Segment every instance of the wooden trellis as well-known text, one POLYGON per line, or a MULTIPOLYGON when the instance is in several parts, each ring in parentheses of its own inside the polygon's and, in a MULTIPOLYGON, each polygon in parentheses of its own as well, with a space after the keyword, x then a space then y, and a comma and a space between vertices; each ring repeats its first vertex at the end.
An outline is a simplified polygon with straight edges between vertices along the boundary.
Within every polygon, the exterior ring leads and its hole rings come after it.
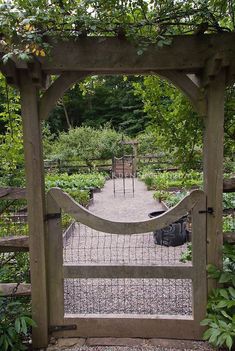
MULTIPOLYGON (((175 36, 171 46, 163 47, 150 46, 140 57, 137 53, 137 49, 134 44, 124 39, 112 38, 84 38, 74 41, 52 43, 51 58, 35 58, 31 63, 22 62, 12 59, 6 65, 1 64, 0 69, 7 78, 8 83, 16 86, 20 89, 23 123, 24 152, 25 156, 28 210, 30 259, 32 304, 33 318, 38 325, 33 331, 33 342, 35 347, 45 347, 48 343, 48 310, 45 239, 47 234, 46 227, 47 219, 46 215, 41 130, 41 121, 47 119, 49 113, 68 88, 76 82, 90 75, 107 74, 156 74, 165 78, 183 91, 204 121, 204 188, 207 198, 207 208, 212 208, 212 213, 207 213, 207 262, 221 265, 222 225, 223 148, 224 100, 224 93, 227 85, 234 83, 235 73, 235 62, 234 33, 223 33, 212 35, 199 35, 175 36), (52 84, 48 83, 51 74, 59 76, 52 84), (42 94, 39 99, 39 90, 42 94)), ((209 290, 215 285, 215 281, 209 281, 209 290)))

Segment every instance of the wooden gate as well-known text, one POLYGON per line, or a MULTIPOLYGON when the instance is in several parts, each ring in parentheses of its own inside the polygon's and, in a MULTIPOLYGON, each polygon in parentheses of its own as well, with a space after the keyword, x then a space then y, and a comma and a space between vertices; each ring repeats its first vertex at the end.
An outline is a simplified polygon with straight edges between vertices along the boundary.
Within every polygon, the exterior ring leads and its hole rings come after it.
MULTIPOLYGON (((207 298, 206 256, 206 197, 203 191, 199 190, 194 191, 173 208, 158 217, 139 222, 113 222, 96 216, 78 204, 67 194, 58 188, 53 188, 47 194, 47 267, 49 306, 49 329, 54 336, 79 337, 138 337, 149 338, 153 337, 187 339, 201 339, 203 330, 199 322, 205 317, 207 298), (134 237, 136 241, 143 232, 146 238, 152 239, 152 231, 166 227, 190 212, 192 220, 192 263, 181 263, 177 258, 172 265, 170 260, 163 265, 156 253, 159 248, 153 247, 152 252, 156 255, 147 261, 152 264, 145 264, 146 260, 144 243, 141 248, 141 254, 144 260, 139 263, 138 258, 140 251, 134 252, 135 260, 126 262, 124 257, 120 262, 114 259, 114 252, 107 258, 107 249, 117 237, 121 238, 123 249, 118 248, 117 255, 121 255, 125 250, 125 242, 134 237), (85 228, 83 239, 79 238, 70 238, 71 249, 75 243, 77 251, 73 250, 73 255, 76 259, 72 261, 63 256, 63 235, 61 225, 61 210, 70 215, 78 222, 78 228, 85 228), (91 253, 91 260, 83 259, 82 264, 80 245, 87 249, 90 244, 86 236, 88 228, 94 233, 109 233, 109 239, 104 246, 106 261, 99 263, 91 253), (98 302, 98 295, 115 288, 110 282, 132 282, 141 281, 141 288, 130 298, 132 290, 128 288, 127 294, 123 286, 113 295, 111 305, 103 309, 103 298, 99 298, 99 306, 91 309, 91 302, 83 299, 92 295, 92 303, 98 302), (182 300, 182 307, 186 300, 190 303, 189 313, 184 313, 184 307, 175 313, 174 306, 176 299, 174 295, 177 290, 182 300), (125 309, 113 310, 114 306, 125 294, 125 309), (170 298, 173 302, 172 308, 168 314, 166 307, 167 303, 170 298), (185 296, 182 291, 186 282, 191 287, 185 296), (81 300, 78 310, 74 304, 79 294, 81 300), (147 307, 142 314, 140 306, 142 302, 147 307), (99 285, 100 280, 108 282, 109 286, 99 285), (163 301, 163 309, 158 309, 158 302, 163 301), (74 294, 70 295, 75 285, 76 281, 76 290, 74 294), (136 307, 130 312, 130 306, 134 303, 136 307), (84 282, 90 282, 84 289, 84 282), (154 285, 155 281, 164 285, 154 285), (76 308, 71 312, 73 304, 76 308), (157 293, 161 292, 160 300, 157 293), (71 296, 68 301, 65 296, 71 296), (147 285, 149 290, 144 291, 147 285)), ((173 249, 164 247, 161 252, 163 258, 173 249)), ((97 257, 101 256, 97 246, 92 250, 97 250, 97 257)), ((132 250, 129 246, 128 253, 132 250)))

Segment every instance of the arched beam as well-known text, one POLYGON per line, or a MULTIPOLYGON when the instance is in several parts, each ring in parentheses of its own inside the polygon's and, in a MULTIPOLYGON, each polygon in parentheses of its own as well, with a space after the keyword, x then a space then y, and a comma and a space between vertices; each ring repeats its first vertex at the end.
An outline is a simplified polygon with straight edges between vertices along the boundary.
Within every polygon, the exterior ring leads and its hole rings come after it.
POLYGON ((203 94, 200 88, 187 74, 173 70, 173 71, 164 70, 159 72, 159 75, 167 80, 184 93, 190 100, 193 106, 197 112, 201 115, 206 115, 207 109, 206 99, 203 94))
POLYGON ((70 87, 78 81, 79 81, 87 77, 90 73, 86 72, 63 72, 52 84, 44 93, 39 102, 39 114, 40 120, 45 120, 48 118, 49 114, 57 102, 70 87))

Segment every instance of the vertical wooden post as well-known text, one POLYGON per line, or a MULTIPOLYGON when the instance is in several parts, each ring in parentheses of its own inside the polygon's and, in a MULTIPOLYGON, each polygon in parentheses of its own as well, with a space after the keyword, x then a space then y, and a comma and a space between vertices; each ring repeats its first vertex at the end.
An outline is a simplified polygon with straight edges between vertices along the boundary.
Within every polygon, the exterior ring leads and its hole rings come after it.
POLYGON ((64 290, 63 267, 63 235, 61 219, 61 209, 55 201, 49 192, 47 195, 47 217, 48 215, 47 224, 47 268, 48 290, 48 296, 49 306, 48 310, 49 314, 48 318, 50 327, 62 325, 64 320, 64 290))
POLYGON ((48 329, 47 306, 46 278, 45 259, 45 226, 44 222, 45 206, 44 176, 43 165, 42 146, 41 129, 38 111, 38 93, 36 88, 33 84, 27 72, 21 72, 20 77, 20 86, 23 128, 24 151, 25 159, 28 210, 29 237, 30 257, 31 288, 32 300, 32 317, 38 325, 33 330, 33 345, 35 349, 48 346, 48 329))
MULTIPOLYGON (((208 106, 207 115, 205 118, 204 145, 204 190, 207 196, 207 207, 213 208, 213 213, 207 215, 207 238, 208 242, 207 251, 207 262, 215 265, 220 266, 222 262, 221 248, 223 243, 222 222, 222 214, 223 178, 223 155, 224 113, 224 104, 225 82, 225 73, 222 69, 221 71, 210 84, 207 90, 208 106)), ((216 285, 216 281, 208 281, 208 287, 209 291, 216 285)))
POLYGON ((207 284, 206 261, 206 253, 207 249, 206 240, 206 213, 200 213, 206 210, 206 195, 202 192, 199 200, 193 208, 192 211, 192 252, 193 274, 193 315, 195 323, 195 335, 198 339, 202 338, 203 329, 200 325, 200 321, 202 321, 206 316, 207 294, 207 284))

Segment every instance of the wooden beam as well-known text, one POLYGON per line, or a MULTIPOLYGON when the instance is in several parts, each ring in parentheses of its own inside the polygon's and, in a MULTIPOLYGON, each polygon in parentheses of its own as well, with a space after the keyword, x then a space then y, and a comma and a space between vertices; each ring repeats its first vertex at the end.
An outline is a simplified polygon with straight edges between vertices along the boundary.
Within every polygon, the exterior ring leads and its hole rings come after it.
POLYGON ((207 87, 210 83, 219 73, 221 69, 221 68, 226 66, 224 56, 222 52, 216 52, 215 54, 210 57, 206 60, 205 67, 203 68, 202 81, 202 85, 203 87, 207 87))
POLYGON ((45 120, 48 118, 49 114, 58 101, 69 88, 78 81, 84 79, 88 74, 85 72, 64 72, 56 79, 44 93, 40 100, 39 105, 39 115, 41 120, 45 120))
POLYGON ((167 71, 160 71, 160 75, 164 78, 165 78, 169 81, 174 84, 174 86, 181 90, 189 99, 196 111, 201 115, 205 115, 206 113, 206 108, 207 106, 206 99, 201 89, 194 83, 190 77, 188 77, 186 73, 175 71, 169 70, 167 71))
MULTIPOLYGON (((222 255, 221 250, 223 242, 222 223, 222 217, 223 211, 222 207, 223 185, 223 151, 224 129, 224 104, 225 82, 225 72, 223 69, 210 84, 207 90, 208 108, 207 115, 204 120, 204 148, 203 152, 204 158, 204 189, 207 196, 207 207, 211 207, 213 209, 213 213, 207 215, 207 239, 208 243, 207 250, 207 263, 221 267, 222 263, 222 255)), ((216 286, 216 282, 212 280, 209 280, 209 291, 216 286)))
POLYGON ((5 63, 1 62, 1 57, 2 55, 0 53, 0 70, 6 78, 7 83, 10 85, 14 85, 14 86, 18 87, 19 81, 18 73, 15 62, 10 59, 9 59, 7 63, 3 64, 5 63))
POLYGON ((11 237, 6 237, 0 238, 0 252, 14 252, 25 251, 29 251, 29 237, 27 236, 13 236, 11 237))
POLYGON ((228 243, 235 244, 235 232, 224 232, 223 235, 223 242, 226 243, 226 242, 228 243))
POLYGON ((223 180, 223 192, 227 193, 231 192, 235 192, 235 176, 234 178, 226 179, 223 180))
POLYGON ((45 225, 44 221, 45 215, 45 201, 44 178, 43 165, 41 128, 38 111, 38 97, 37 90, 27 72, 21 72, 20 79, 20 88, 22 112, 24 149, 26 172, 27 197, 28 211, 29 238, 30 256, 30 267, 32 290, 32 318, 36 321, 37 327, 33 329, 33 344, 35 348, 46 347, 48 343, 48 327, 47 304, 46 269, 45 264, 45 225))
POLYGON ((156 45, 150 45, 142 55, 137 55, 137 46, 125 39, 111 38, 96 38, 88 37, 79 39, 76 41, 69 41, 52 44, 51 59, 42 58, 43 70, 58 72, 69 70, 70 71, 92 71, 100 74, 104 71, 126 73, 142 72, 145 73, 158 70, 183 70, 188 73, 192 72, 194 73, 204 67, 206 60, 216 55, 219 48, 221 54, 228 60, 234 60, 235 55, 234 44, 235 33, 221 33, 221 34, 197 36, 196 35, 174 36, 171 45, 160 47, 156 45))
POLYGON ((74 265, 66 264, 64 266, 64 279, 71 278, 73 279, 78 278, 122 278, 120 279, 129 278, 154 278, 177 279, 192 279, 193 275, 193 271, 191 266, 160 266, 126 265, 111 265, 113 264, 106 265, 88 264, 84 265, 78 264, 74 265))
POLYGON ((10 199, 15 200, 15 199, 19 200, 22 199, 26 199, 26 190, 25 188, 9 187, 3 187, 5 188, 0 188, 0 199, 2 200, 6 200, 10 199))
POLYGON ((31 294, 31 284, 19 283, 21 284, 13 283, 0 283, 0 295, 5 297, 10 296, 30 296, 31 294))
POLYGON ((67 315, 66 313, 64 324, 67 325, 75 325, 76 329, 72 330, 60 331, 53 333, 55 337, 134 337, 150 338, 156 337, 156 334, 161 338, 192 339, 201 340, 203 332, 206 328, 199 327, 200 331, 195 327, 195 323, 192 316, 171 315, 147 315, 125 314, 116 314, 76 315, 67 315))
POLYGON ((36 86, 40 88, 46 88, 47 82, 47 74, 44 72, 43 72, 41 63, 40 63, 36 57, 35 56, 34 60, 27 63, 28 69, 29 74, 32 80, 32 83, 36 86))
MULTIPOLYGON (((149 46, 145 52, 141 55, 137 54, 137 45, 125 39, 121 39, 109 37, 88 37, 75 40, 60 42, 51 42, 52 48, 50 56, 43 58, 39 58, 44 72, 54 74, 59 74, 65 71, 90 71, 96 74, 108 73, 112 74, 117 73, 128 73, 130 74, 141 73, 145 74, 162 70, 181 70, 187 73, 197 73, 204 68, 206 61, 211 57, 215 56, 219 50, 224 59, 222 65, 227 65, 235 60, 235 52, 234 43, 235 33, 220 33, 218 34, 206 34, 201 36, 193 35, 185 35, 173 36, 172 44, 168 46, 159 47, 155 44, 149 46)), ((27 69, 27 64, 17 61, 17 67, 23 69, 27 69)))

